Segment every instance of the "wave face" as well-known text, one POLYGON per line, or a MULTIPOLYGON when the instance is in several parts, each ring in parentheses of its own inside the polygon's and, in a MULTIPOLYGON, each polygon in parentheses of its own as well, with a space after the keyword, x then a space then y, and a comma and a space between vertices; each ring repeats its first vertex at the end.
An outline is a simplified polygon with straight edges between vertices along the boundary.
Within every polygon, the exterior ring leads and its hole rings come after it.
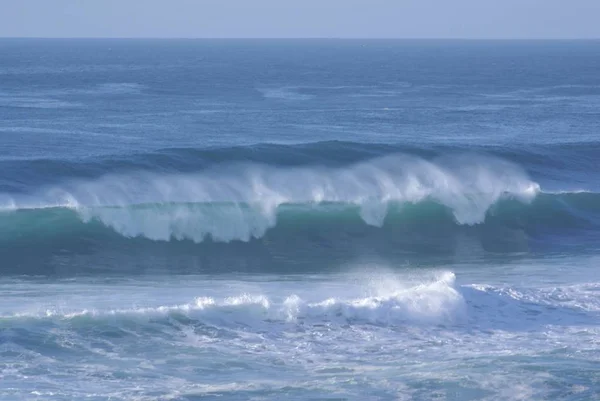
POLYGON ((563 194, 543 194, 534 199, 515 200, 506 195, 495 202, 476 204, 471 198, 463 197, 458 204, 448 204, 427 199, 414 203, 371 201, 365 203, 335 202, 267 204, 225 203, 161 203, 117 206, 75 207, 51 207, 35 209, 22 209, 2 214, 4 241, 15 235, 38 235, 44 232, 53 235, 83 231, 100 236, 107 228, 126 238, 143 238, 155 241, 231 242, 236 241, 246 242, 264 237, 271 229, 292 236, 294 231, 309 229, 316 232, 337 225, 342 229, 346 226, 360 226, 385 229, 390 226, 403 225, 418 229, 419 224, 424 230, 427 226, 452 227, 458 230, 461 225, 495 228, 519 228, 532 233, 542 229, 560 231, 566 229, 592 229, 597 227, 600 210, 600 195, 587 193, 567 193, 563 194))

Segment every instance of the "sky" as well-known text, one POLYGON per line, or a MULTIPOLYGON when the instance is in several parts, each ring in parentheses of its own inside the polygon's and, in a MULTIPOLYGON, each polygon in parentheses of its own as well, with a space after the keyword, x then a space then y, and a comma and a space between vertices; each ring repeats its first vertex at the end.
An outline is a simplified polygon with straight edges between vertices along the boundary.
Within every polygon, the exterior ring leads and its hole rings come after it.
POLYGON ((0 37, 154 37, 221 38, 433 38, 498 39, 600 38, 600 0, 0 0, 0 37))

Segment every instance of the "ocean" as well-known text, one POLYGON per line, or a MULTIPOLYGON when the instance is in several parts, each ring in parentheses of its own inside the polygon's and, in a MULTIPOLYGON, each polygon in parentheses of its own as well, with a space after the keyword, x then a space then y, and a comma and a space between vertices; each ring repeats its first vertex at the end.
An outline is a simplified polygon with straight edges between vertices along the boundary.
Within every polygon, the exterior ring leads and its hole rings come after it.
POLYGON ((282 40, 0 39, 0 400, 599 400, 600 390, 600 41, 282 40))

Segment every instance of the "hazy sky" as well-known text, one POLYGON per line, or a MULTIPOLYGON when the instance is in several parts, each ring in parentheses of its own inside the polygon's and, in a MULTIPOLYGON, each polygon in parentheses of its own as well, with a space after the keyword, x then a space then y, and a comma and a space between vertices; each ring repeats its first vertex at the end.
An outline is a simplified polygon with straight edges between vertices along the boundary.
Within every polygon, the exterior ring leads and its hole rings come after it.
POLYGON ((344 37, 457 38, 600 38, 600 0, 0 0, 0 36, 32 37, 344 37))

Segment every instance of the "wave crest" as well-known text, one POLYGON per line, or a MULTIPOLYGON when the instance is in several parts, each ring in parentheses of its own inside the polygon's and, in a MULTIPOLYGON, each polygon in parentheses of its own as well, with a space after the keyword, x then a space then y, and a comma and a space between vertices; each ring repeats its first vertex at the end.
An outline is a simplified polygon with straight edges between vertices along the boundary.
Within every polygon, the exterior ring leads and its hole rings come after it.
POLYGON ((127 237, 144 237, 155 240, 188 239, 199 242, 210 236, 215 241, 248 240, 264 236, 266 231, 277 224, 278 210, 285 206, 302 204, 306 208, 326 204, 358 207, 360 216, 367 225, 381 227, 389 213, 390 205, 403 205, 431 201, 446 207, 450 211, 458 224, 472 225, 484 222, 489 209, 500 200, 510 198, 526 203, 531 202, 539 191, 539 185, 531 180, 520 167, 500 159, 470 155, 442 158, 432 161, 412 156, 392 155, 342 168, 331 168, 319 166, 290 168, 279 168, 258 164, 244 164, 226 165, 196 174, 161 175, 142 173, 104 177, 96 181, 68 183, 47 189, 33 196, 17 198, 5 195, 4 209, 16 210, 25 208, 64 207, 75 209, 83 222, 98 221, 127 237))

